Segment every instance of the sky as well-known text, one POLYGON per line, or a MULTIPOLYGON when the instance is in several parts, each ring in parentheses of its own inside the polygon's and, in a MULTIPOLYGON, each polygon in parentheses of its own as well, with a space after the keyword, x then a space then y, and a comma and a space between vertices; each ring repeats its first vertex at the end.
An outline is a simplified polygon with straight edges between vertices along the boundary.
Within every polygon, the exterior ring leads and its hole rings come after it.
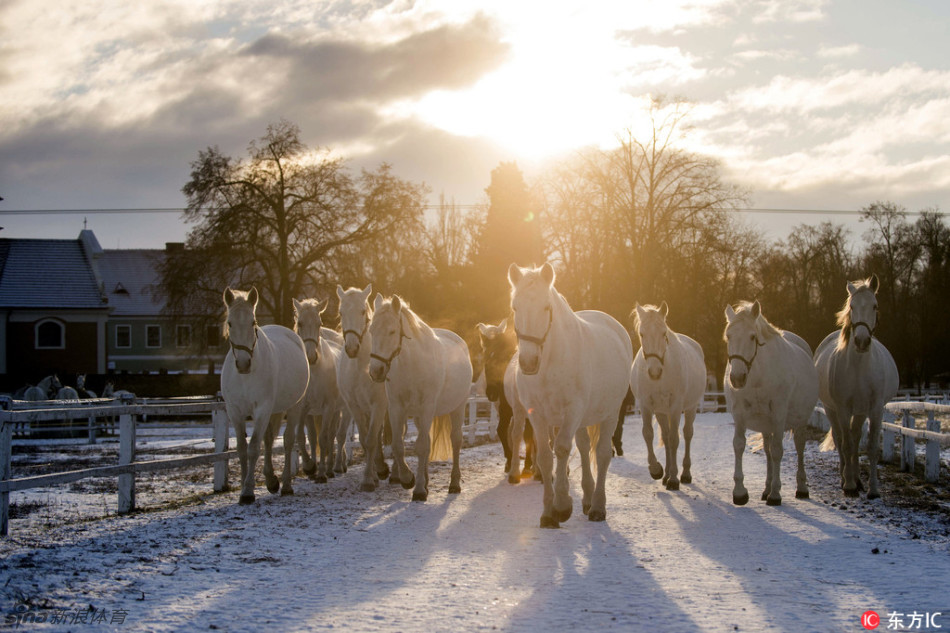
MULTIPOLYGON (((692 103, 683 148, 719 158, 724 180, 751 190, 751 208, 856 211, 879 199, 895 202, 910 211, 950 207, 950 47, 943 31, 950 22, 950 3, 939 0, 588 0, 573 2, 496 0, 360 1, 157 0, 152 2, 3 0, 0 4, 0 198, 0 237, 74 238, 87 225, 105 248, 161 248, 165 242, 184 240, 188 230, 179 213, 91 213, 95 210, 182 208, 186 202, 181 190, 200 151, 214 145, 233 157, 245 157, 248 145, 282 117, 300 126, 302 142, 345 158, 353 170, 389 162, 398 176, 429 185, 435 203, 440 195, 463 205, 485 203, 491 170, 503 161, 516 161, 530 183, 549 165, 587 146, 610 148, 625 129, 642 135, 651 95, 681 96, 692 103), (26 210, 80 210, 69 214, 21 214, 26 210)), ((751 213, 746 218, 780 238, 795 224, 832 220, 863 231, 853 215, 751 213)))

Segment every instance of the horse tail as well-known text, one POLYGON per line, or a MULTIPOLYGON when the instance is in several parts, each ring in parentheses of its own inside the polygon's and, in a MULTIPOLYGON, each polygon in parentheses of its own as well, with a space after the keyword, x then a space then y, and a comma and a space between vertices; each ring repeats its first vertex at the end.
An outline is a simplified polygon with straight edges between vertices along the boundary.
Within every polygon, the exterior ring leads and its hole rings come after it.
POLYGON ((832 431, 830 429, 824 438, 819 447, 820 452, 826 452, 834 450, 836 446, 832 431))
POLYGON ((434 418, 430 431, 430 450, 429 459, 432 461, 446 461, 453 457, 452 449, 451 434, 452 420, 450 415, 439 415, 434 418))

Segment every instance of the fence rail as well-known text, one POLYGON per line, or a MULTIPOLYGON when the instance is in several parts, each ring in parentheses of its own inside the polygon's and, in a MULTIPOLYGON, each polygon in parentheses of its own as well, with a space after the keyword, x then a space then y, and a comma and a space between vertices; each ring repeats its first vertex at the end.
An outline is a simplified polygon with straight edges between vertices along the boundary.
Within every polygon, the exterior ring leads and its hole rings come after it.
MULTIPOLYGON (((237 457, 237 452, 229 449, 229 427, 223 400, 207 396, 199 397, 159 399, 139 399, 135 398, 28 402, 3 399, 0 414, 0 536, 7 536, 9 528, 9 492, 69 483, 92 477, 118 477, 118 514, 127 514, 135 509, 135 477, 137 473, 152 472, 198 465, 214 465, 213 491, 220 492, 228 489, 228 461, 237 457), (12 479, 12 452, 13 434, 27 435, 33 432, 72 431, 88 429, 90 444, 96 441, 97 431, 107 425, 99 420, 117 418, 119 429, 119 464, 12 479), (214 452, 204 455, 144 461, 136 461, 136 440, 139 428, 139 418, 185 416, 211 417, 214 452), (87 419, 87 426, 35 426, 44 423, 87 419)), ((471 397, 468 404, 463 433, 473 445, 481 431, 493 438, 498 415, 485 397, 471 397)), ((170 428, 177 425, 160 424, 157 428, 170 428)))
POLYGON ((889 413, 900 417, 901 423, 883 422, 882 459, 892 462, 896 436, 901 436, 900 465, 902 471, 913 472, 916 460, 916 449, 915 440, 926 440, 924 479, 932 483, 938 481, 939 477, 941 447, 950 445, 950 434, 942 433, 940 421, 936 419, 936 414, 950 414, 950 405, 927 402, 906 400, 887 403, 886 408, 889 413), (914 413, 927 413, 926 430, 915 428, 914 413))

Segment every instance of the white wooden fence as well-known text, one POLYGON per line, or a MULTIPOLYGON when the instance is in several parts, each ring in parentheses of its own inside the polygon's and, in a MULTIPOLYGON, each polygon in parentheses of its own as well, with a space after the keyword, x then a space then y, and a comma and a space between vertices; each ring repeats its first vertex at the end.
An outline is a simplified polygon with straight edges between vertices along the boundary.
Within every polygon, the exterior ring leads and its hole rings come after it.
POLYGON ((950 434, 942 433, 940 421, 936 419, 936 414, 950 414, 950 405, 916 401, 899 401, 886 404, 887 411, 898 417, 902 423, 883 422, 882 460, 889 461, 894 460, 895 440, 896 436, 901 436, 900 466, 902 471, 913 472, 916 458, 916 448, 915 443, 916 439, 926 440, 925 461, 925 479, 929 482, 937 482, 939 477, 941 447, 950 445, 950 434), (926 430, 915 428, 914 413, 927 413, 926 430))
MULTIPOLYGON (((218 492, 228 490, 228 461, 238 456, 235 450, 229 450, 229 427, 223 401, 218 397, 151 399, 42 401, 37 403, 4 400, 5 410, 0 410, 0 536, 7 536, 9 527, 9 492, 73 482, 92 477, 118 477, 118 514, 126 514, 135 510, 135 474, 199 465, 214 464, 213 491, 218 492), (12 445, 14 430, 19 436, 37 432, 88 431, 89 443, 95 443, 98 433, 118 416, 119 422, 119 459, 116 465, 12 479, 12 445), (192 419, 210 416, 215 452, 205 455, 145 461, 135 461, 138 420, 162 416, 187 416, 192 419), (85 426, 69 425, 70 420, 86 420, 85 426)), ((473 397, 469 400, 463 432, 471 445, 475 443, 477 435, 484 434, 494 439, 497 422, 495 411, 484 397, 473 397)))

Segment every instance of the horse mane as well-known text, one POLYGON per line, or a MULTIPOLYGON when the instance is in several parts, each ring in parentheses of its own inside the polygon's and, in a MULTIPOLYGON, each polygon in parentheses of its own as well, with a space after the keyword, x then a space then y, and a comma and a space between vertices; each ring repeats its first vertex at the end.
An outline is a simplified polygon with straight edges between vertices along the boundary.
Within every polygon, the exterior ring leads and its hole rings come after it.
MULTIPOLYGON (((769 322, 760 311, 760 312, 754 323, 757 337, 763 341, 767 341, 777 336, 781 336, 782 330, 769 322)), ((754 304, 748 301, 741 301, 735 310, 737 315, 743 315, 751 312, 754 304)))
POLYGON ((394 299, 398 297, 400 301, 400 314, 404 316, 409 327, 410 333, 414 336, 418 336, 427 332, 431 334, 432 330, 411 308, 408 302, 394 294, 393 296, 383 301, 383 308, 391 307, 394 299))
MULTIPOLYGON (((841 309, 836 315, 836 325, 840 330, 836 349, 839 351, 844 350, 848 345, 850 341, 852 330, 851 326, 852 322, 851 317, 851 301, 853 296, 850 292, 841 309)), ((866 279, 852 282, 855 288, 855 294, 860 291, 865 290, 873 292, 871 285, 872 279, 868 278, 866 279)))
MULTIPOLYGON (((229 337, 229 325, 227 317, 227 314, 230 310, 230 305, 227 306, 224 317, 224 322, 222 328, 222 336, 226 341, 229 337)), ((246 302, 250 291, 246 291, 231 289, 233 295, 235 300, 242 299, 246 302)))
MULTIPOLYGON (((638 333, 641 325, 640 311, 634 308, 633 313, 633 318, 634 328, 638 333)), ((655 313, 659 314, 661 312, 660 307, 652 304, 645 304, 645 305, 638 306, 643 310, 648 312, 655 313)), ((669 329, 668 325, 666 329, 669 329)))

